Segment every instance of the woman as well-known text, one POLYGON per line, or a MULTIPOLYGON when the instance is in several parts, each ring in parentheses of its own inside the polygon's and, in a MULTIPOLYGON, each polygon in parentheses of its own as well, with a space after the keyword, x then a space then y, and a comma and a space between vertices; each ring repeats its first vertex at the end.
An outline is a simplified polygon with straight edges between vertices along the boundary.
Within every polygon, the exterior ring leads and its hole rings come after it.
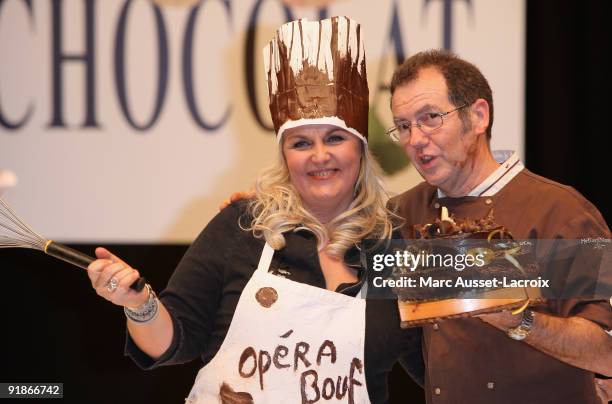
POLYGON ((364 285, 365 273, 358 245, 365 238, 390 239, 393 228, 373 160, 367 149, 367 124, 368 98, 364 56, 358 24, 341 16, 318 22, 298 21, 283 25, 264 52, 272 116, 280 150, 279 162, 260 176, 256 183, 256 196, 252 200, 232 204, 213 219, 189 249, 158 300, 150 287, 138 294, 128 287, 140 274, 105 249, 97 249, 98 260, 89 266, 89 275, 98 294, 124 308, 128 321, 128 354, 143 368, 185 362, 201 356, 205 364, 197 378, 187 401, 237 403, 334 401, 354 403, 387 402, 387 377, 395 361, 420 351, 417 332, 400 330, 396 304, 392 301, 368 301, 355 297, 364 285))

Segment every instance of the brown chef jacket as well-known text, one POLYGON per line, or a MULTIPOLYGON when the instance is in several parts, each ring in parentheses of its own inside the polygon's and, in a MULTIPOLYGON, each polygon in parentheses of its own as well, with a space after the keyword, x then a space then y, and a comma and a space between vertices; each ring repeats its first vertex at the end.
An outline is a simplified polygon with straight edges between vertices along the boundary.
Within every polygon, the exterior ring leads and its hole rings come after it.
MULTIPOLYGON (((423 353, 426 366, 425 390, 428 403, 477 404, 505 403, 520 404, 598 403, 593 382, 593 373, 568 365, 537 350, 524 342, 512 340, 503 332, 475 318, 444 321, 423 327, 423 353)), ((603 218, 594 206, 572 188, 554 182, 523 169, 494 195, 482 197, 438 198, 436 188, 424 182, 390 201, 406 221, 403 230, 407 239, 414 224, 431 223, 440 213, 440 206, 445 206, 457 217, 482 218, 493 207, 496 222, 508 228, 516 239, 538 239, 598 237, 610 238, 610 232, 603 218)), ((550 303, 552 313, 563 316, 579 316, 590 320, 609 330, 612 326, 612 310, 608 301, 590 302, 565 301, 550 303)))

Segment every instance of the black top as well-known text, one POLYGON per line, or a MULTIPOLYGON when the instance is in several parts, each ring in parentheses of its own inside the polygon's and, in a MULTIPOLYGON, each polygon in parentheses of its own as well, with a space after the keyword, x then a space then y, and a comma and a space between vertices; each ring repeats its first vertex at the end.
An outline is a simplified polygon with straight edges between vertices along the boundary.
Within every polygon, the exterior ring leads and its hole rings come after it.
MULTIPOLYGON (((226 335, 241 293, 257 267, 265 241, 255 238, 251 231, 241 230, 239 223, 244 227, 250 225, 250 217, 246 212, 246 202, 239 202, 231 205, 215 216, 190 247, 176 269, 164 291, 158 295, 172 317, 174 326, 174 338, 169 348, 156 362, 139 349, 127 334, 126 352, 142 369, 150 369, 158 366, 189 362, 200 355, 205 365, 215 356, 226 335)), ((387 375, 399 358, 408 372, 421 379, 423 368, 420 342, 421 328, 401 330, 396 300, 368 300, 366 304, 365 373, 370 400, 374 403, 388 402, 387 375)), ((275 252, 270 268, 270 272, 288 279, 325 289, 325 281, 319 262, 315 236, 310 232, 304 230, 285 234, 287 246, 275 252)), ((353 248, 346 252, 345 262, 359 273, 359 283, 340 285, 336 291, 354 297, 359 291, 365 278, 358 248, 353 248)))

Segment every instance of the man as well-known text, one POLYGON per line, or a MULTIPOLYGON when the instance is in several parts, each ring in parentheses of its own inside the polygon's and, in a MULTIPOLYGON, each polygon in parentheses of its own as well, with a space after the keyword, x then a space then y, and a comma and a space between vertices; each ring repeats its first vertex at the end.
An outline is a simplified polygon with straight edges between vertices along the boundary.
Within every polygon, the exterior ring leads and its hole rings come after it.
MULTIPOLYGON (((515 154, 494 155, 489 146, 493 116, 492 92, 485 78, 475 66, 446 51, 430 51, 413 55, 396 70, 391 85, 391 108, 396 125, 387 132, 398 140, 425 181, 391 201, 405 220, 404 229, 408 235, 414 224, 431 223, 443 206, 458 217, 481 218, 493 207, 496 222, 508 228, 517 239, 575 239, 587 237, 610 238, 610 232, 597 209, 573 189, 538 176, 526 170, 515 154)), ((428 403, 598 403, 594 382, 594 373, 612 376, 612 338, 604 332, 612 327, 612 312, 608 301, 581 302, 567 300, 550 302, 546 308, 514 315, 507 311, 467 319, 449 320, 423 327, 423 352, 425 363, 425 392, 428 403)))

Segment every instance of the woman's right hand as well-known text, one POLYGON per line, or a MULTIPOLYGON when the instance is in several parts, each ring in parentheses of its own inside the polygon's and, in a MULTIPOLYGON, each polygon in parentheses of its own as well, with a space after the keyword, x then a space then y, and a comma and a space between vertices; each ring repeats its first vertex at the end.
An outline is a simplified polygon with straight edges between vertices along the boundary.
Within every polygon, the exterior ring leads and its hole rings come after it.
POLYGON ((146 288, 138 292, 130 288, 130 285, 137 280, 140 276, 139 272, 104 248, 98 247, 95 252, 97 259, 88 266, 87 271, 93 287, 98 295, 115 304, 121 306, 125 306, 129 308, 137 308, 146 302, 148 298, 148 289, 146 288))

